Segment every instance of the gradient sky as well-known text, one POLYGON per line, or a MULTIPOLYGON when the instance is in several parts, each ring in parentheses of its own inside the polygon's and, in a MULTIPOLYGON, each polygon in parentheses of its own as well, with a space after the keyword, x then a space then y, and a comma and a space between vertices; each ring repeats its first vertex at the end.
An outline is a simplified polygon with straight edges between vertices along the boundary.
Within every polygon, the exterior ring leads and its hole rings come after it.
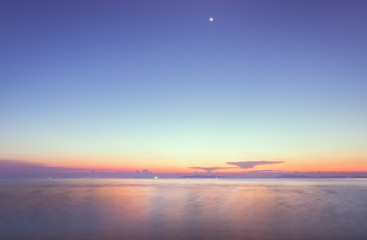
POLYGON ((52 166, 132 170, 147 168, 154 171, 168 171, 193 172, 187 167, 229 167, 225 162, 248 161, 285 161, 281 164, 254 168, 294 171, 367 171, 367 1, 279 0, 223 1, 177 0, 163 1, 147 0, 115 1, 73 0, 21 1, 0 1, 0 159, 29 161, 48 164, 52 166), (211 23, 208 17, 215 17, 211 23))

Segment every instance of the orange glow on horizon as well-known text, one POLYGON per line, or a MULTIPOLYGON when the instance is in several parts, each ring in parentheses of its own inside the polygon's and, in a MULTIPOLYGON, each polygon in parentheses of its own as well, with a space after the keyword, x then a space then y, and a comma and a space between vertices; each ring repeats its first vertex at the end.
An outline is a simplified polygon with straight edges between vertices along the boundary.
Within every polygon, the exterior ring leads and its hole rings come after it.
MULTIPOLYGON (((109 166, 99 166, 95 165, 91 166, 85 165, 78 165, 76 166, 62 166, 62 167, 82 169, 82 170, 89 171, 93 170, 99 172, 125 172, 130 173, 138 171, 136 170, 142 171, 146 169, 155 173, 208 173, 204 170, 198 170, 187 168, 182 168, 146 167, 145 168, 139 167, 128 167, 124 168, 116 166, 117 167, 109 166)), ((295 168, 280 168, 274 169, 276 168, 271 169, 274 172, 319 172, 317 171, 324 172, 367 172, 367 167, 364 168, 342 167, 331 168, 327 166, 321 166, 321 165, 316 168, 309 168, 307 167, 303 168, 299 167, 294 169, 295 168)), ((267 170, 270 168, 263 167, 257 167, 246 169, 239 168, 227 169, 221 169, 215 170, 211 172, 213 174, 218 173, 242 173, 246 172, 267 170)))
MULTIPOLYGON (((191 157, 184 157, 166 156, 150 154, 144 155, 130 155, 117 157, 115 156, 81 156, 77 157, 63 156, 53 157, 47 156, 19 157, 19 162, 22 159, 29 159, 27 162, 43 164, 48 166, 55 167, 73 168, 85 171, 90 171, 92 170, 104 172, 132 172, 141 171, 146 169, 155 173, 200 173, 207 172, 203 170, 190 169, 190 167, 201 167, 205 168, 218 167, 225 168, 212 171, 212 173, 240 173, 254 171, 268 170, 286 172, 345 172, 367 172, 367 157, 352 157, 354 158, 327 156, 328 157, 312 156, 303 157, 297 156, 288 159, 264 157, 260 158, 251 157, 251 159, 238 158, 234 160, 229 158, 227 161, 239 162, 254 161, 258 161, 261 159, 270 159, 270 161, 284 161, 284 163, 277 164, 259 165, 252 168, 242 169, 228 164, 220 157, 217 158, 209 156, 191 157)), ((17 159, 5 156, 5 159, 12 159, 17 162, 17 159)))

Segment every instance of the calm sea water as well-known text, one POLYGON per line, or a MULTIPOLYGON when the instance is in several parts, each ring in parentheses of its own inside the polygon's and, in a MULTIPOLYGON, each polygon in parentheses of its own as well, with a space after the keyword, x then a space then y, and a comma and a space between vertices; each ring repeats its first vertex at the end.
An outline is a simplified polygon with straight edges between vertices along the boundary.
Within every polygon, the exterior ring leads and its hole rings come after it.
POLYGON ((294 239, 326 240, 349 239, 367 239, 367 179, 297 179, 293 180, 279 179, 260 180, 250 179, 212 179, 208 180, 198 179, 171 179, 147 180, 125 179, 64 179, 62 180, 0 180, 0 239, 150 239, 277 239, 281 240, 294 239))

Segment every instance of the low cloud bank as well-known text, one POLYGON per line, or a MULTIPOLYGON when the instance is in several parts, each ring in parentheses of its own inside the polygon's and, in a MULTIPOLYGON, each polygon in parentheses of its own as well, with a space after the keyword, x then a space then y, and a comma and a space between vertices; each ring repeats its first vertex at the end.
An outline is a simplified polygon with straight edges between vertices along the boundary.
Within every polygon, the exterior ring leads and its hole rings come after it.
POLYGON ((0 158, 0 177, 40 177, 52 175, 59 175, 66 174, 74 172, 81 172, 86 170, 73 168, 55 167, 49 166, 37 163, 28 162, 24 161, 2 160, 0 158))

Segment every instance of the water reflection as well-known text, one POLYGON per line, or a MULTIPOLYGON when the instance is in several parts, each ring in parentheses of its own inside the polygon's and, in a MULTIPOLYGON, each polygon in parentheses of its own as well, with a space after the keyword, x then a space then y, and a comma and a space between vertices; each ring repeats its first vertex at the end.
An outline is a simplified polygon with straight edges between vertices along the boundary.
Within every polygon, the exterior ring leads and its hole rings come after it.
POLYGON ((294 180, 290 181, 280 180, 182 180, 117 180, 113 179, 101 180, 80 179, 76 180, 0 180, 0 239, 266 239, 364 239, 367 234, 367 182, 363 180, 294 180))

